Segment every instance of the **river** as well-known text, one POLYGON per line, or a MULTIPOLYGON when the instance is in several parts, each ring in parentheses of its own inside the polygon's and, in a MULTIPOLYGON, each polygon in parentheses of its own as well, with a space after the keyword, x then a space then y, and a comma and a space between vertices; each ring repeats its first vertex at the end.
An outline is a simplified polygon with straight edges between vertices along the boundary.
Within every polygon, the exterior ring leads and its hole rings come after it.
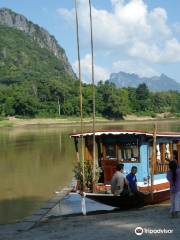
MULTIPOLYGON (((25 128, 1 128, 0 131, 0 224, 17 221, 32 214, 36 210, 57 191, 68 185, 70 183, 73 176, 73 164, 76 156, 73 141, 68 134, 79 131, 79 127, 65 127, 54 125, 50 126, 37 126, 25 128)), ((96 126, 96 129, 130 129, 134 130, 140 129, 152 131, 154 123, 147 121, 135 123, 129 122, 122 122, 96 126)), ((158 121, 158 131, 180 131, 180 121, 158 121)), ((87 125, 86 129, 90 129, 92 127, 87 125)))

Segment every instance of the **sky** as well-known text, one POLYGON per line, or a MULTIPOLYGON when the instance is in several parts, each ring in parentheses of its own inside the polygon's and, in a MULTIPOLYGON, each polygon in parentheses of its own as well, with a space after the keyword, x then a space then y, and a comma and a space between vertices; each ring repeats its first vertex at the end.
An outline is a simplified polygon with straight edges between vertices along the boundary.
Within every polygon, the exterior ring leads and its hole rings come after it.
MULTIPOLYGON (((156 75, 160 75, 163 73, 179 82, 180 82, 180 16, 179 12, 180 6, 180 0, 92 0, 93 33, 95 61, 95 81, 108 79, 111 73, 123 71, 137 74, 142 77, 150 77, 156 75)), ((76 73, 77 71, 77 54, 74 7, 74 0, 30 0, 0 0, 0 7, 4 7, 9 8, 18 13, 21 13, 33 22, 45 28, 57 39, 59 43, 65 50, 68 58, 76 73)), ((88 0, 77 0, 80 31, 80 39, 81 59, 83 82, 90 82, 91 78, 91 60, 89 15, 88 0)))

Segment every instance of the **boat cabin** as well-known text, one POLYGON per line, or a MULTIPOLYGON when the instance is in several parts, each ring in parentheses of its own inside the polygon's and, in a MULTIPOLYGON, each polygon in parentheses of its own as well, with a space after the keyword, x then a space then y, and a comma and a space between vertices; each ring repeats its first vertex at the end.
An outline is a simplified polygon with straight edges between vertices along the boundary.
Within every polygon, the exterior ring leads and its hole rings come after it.
MULTIPOLYGON (((137 166, 138 171, 136 175, 137 177, 139 189, 144 192, 148 190, 152 181, 150 181, 151 169, 150 169, 152 158, 153 138, 153 134, 149 132, 137 130, 136 131, 126 130, 113 130, 107 131, 95 131, 96 151, 96 157, 97 163, 102 170, 102 175, 99 181, 103 181, 104 184, 109 184, 115 171, 117 163, 124 163, 124 171, 127 175, 130 171, 132 166, 137 166)), ((156 190, 166 189, 169 188, 169 184, 166 178, 166 173, 168 170, 168 164, 171 159, 176 159, 180 165, 180 133, 173 133, 170 132, 166 133, 156 133, 156 157, 154 160, 154 182, 153 189, 156 190)), ((76 149, 78 159, 79 157, 79 143, 83 136, 84 150, 84 158, 88 161, 92 161, 93 157, 93 132, 87 132, 82 135, 78 133, 70 136, 74 138, 76 149)))

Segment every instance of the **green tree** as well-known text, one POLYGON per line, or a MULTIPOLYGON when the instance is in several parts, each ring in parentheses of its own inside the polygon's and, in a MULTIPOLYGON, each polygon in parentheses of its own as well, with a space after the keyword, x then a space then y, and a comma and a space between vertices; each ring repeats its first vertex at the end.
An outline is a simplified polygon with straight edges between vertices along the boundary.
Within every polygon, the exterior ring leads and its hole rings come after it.
POLYGON ((140 112, 144 111, 144 112, 149 110, 151 102, 150 99, 150 93, 148 88, 145 83, 143 83, 139 85, 136 90, 136 97, 137 101, 136 110, 140 112))
POLYGON ((15 114, 14 103, 15 101, 13 97, 7 97, 4 105, 4 113, 6 116, 10 115, 8 116, 13 116, 15 114))

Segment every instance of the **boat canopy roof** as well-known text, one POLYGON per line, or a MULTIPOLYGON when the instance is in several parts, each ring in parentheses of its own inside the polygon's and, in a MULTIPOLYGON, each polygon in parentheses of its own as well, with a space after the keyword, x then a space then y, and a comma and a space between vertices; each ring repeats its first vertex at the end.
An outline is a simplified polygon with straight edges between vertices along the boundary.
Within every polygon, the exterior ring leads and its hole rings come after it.
MULTIPOLYGON (((126 135, 143 136, 147 136, 152 137, 154 133, 141 130, 100 130, 95 132, 95 136, 111 135, 114 136, 126 135)), ((158 132, 156 135, 156 137, 167 137, 176 138, 180 137, 180 132, 158 132)), ((83 132, 83 134, 79 133, 69 135, 72 137, 78 138, 84 136, 82 137, 92 136, 93 134, 93 132, 91 131, 87 132, 83 132)))

